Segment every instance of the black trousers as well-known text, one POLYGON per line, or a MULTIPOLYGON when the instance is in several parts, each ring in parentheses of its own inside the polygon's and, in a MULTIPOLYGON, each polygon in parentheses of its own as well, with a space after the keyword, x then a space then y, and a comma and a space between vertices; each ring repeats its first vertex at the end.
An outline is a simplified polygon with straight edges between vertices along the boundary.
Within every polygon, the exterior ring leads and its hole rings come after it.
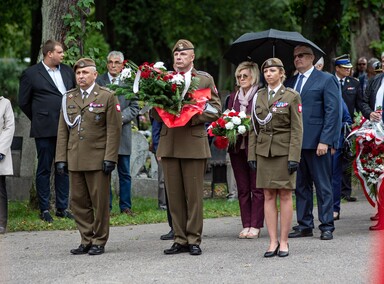
POLYGON ((0 227, 2 227, 6 228, 8 216, 8 201, 6 188, 5 179, 7 177, 3 176, 0 176, 0 227))

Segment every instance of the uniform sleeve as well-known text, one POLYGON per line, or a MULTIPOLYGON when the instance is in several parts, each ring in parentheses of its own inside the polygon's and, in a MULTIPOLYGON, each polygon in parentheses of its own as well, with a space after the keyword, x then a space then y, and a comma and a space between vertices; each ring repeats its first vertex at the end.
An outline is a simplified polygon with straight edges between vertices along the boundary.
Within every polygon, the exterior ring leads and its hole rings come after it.
POLYGON ((302 144, 303 130, 303 126, 301 108, 301 99, 298 94, 294 93, 294 99, 291 105, 290 114, 291 112, 290 124, 291 122, 290 143, 289 149, 288 160, 291 161, 300 162, 301 150, 302 144))
POLYGON ((60 113, 58 129, 57 138, 55 161, 56 162, 67 162, 67 148, 69 136, 69 130, 67 125, 64 119, 63 112, 61 109, 60 113))
POLYGON ((211 92, 211 98, 208 102, 211 106, 212 107, 217 110, 217 113, 207 112, 209 111, 203 111, 203 113, 199 115, 199 114, 194 115, 191 120, 191 125, 195 125, 210 122, 216 121, 221 115, 222 111, 221 102, 219 95, 216 88, 212 77, 209 77, 208 79, 207 77, 208 83, 206 86, 210 88, 211 92))
POLYGON ((104 160, 111 161, 117 163, 119 146, 120 144, 120 139, 122 124, 121 113, 118 106, 119 104, 117 97, 113 93, 109 93, 108 102, 107 112, 106 116, 107 120, 106 125, 107 123, 107 139, 105 155, 104 160))
POLYGON ((256 148, 257 144, 256 141, 257 137, 253 126, 251 122, 251 125, 249 133, 248 148, 248 161, 255 161, 257 160, 256 155, 256 148))

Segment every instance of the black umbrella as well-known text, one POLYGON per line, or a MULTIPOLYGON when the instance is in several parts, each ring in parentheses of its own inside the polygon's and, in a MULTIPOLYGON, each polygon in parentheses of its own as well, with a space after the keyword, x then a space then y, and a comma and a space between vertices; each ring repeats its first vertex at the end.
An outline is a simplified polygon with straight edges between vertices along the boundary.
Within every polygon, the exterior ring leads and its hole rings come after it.
POLYGON ((252 61, 258 63, 260 67, 262 63, 269 58, 276 57, 282 60, 286 70, 290 72, 294 70, 293 57, 293 51, 295 46, 300 45, 306 45, 311 47, 315 54, 316 61, 325 54, 318 46, 297 32, 282 31, 273 29, 269 29, 269 30, 258 32, 245 33, 232 43, 228 51, 224 54, 224 58, 236 65, 244 61, 252 61))

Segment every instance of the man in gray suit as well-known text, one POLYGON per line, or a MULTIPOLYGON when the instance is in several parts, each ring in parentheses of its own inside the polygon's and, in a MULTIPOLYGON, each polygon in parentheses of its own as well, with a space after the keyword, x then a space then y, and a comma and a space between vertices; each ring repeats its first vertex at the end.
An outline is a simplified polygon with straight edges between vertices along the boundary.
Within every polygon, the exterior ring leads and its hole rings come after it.
MULTIPOLYGON (((118 96, 119 103, 120 103, 122 119, 122 130, 121 134, 117 167, 119 179, 119 205, 121 213, 124 213, 128 215, 133 216, 131 198, 131 186, 130 163, 130 158, 132 145, 131 128, 131 121, 135 119, 139 111, 139 107, 137 101, 128 100, 123 96, 118 96)), ((123 64, 124 60, 124 55, 119 51, 111 51, 107 57, 107 66, 108 72, 98 77, 95 81, 101 86, 106 86, 110 84, 123 84, 119 80, 119 75, 124 66, 123 64)), ((110 193, 110 208, 112 208, 112 193, 110 193)))

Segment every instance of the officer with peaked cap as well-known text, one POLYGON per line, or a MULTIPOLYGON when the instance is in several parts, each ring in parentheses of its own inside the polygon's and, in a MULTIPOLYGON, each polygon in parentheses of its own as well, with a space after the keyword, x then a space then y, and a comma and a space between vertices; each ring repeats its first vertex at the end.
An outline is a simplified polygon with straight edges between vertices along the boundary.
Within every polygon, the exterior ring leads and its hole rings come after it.
MULTIPOLYGON (((211 99, 209 99, 206 110, 199 114, 194 115, 186 125, 181 127, 170 128, 163 124, 160 135, 160 140, 156 154, 162 160, 165 181, 175 237, 174 243, 170 249, 163 250, 165 254, 175 254, 183 252, 188 252, 192 255, 201 255, 200 245, 202 236, 203 220, 203 197, 204 177, 207 160, 211 156, 205 124, 215 121, 220 117, 221 109, 221 103, 212 76, 205 72, 198 71, 194 68, 193 63, 195 57, 194 46, 189 40, 181 39, 176 42, 172 50, 174 61, 174 66, 177 72, 183 72, 186 79, 196 76, 199 80, 199 85, 198 89, 204 89, 209 88, 211 92, 211 99)), ((161 121, 160 117, 155 110, 152 114, 156 120, 161 121)))
POLYGON ((97 76, 96 65, 92 59, 82 58, 75 63, 74 69, 78 87, 67 92, 63 97, 58 132, 56 152, 56 168, 58 172, 63 174, 68 169, 70 181, 71 198, 70 202, 72 211, 81 236, 81 243, 79 247, 70 251, 73 255, 83 254, 98 255, 104 253, 104 248, 109 236, 109 190, 111 175, 117 161, 122 121, 118 101, 113 92, 106 88, 99 86, 95 81, 97 76))
MULTIPOLYGON (((362 92, 360 84, 358 80, 350 75, 353 66, 350 60, 349 54, 344 54, 334 59, 335 71, 335 75, 338 82, 339 82, 343 100, 347 106, 350 118, 354 119, 354 113, 359 112, 361 108, 362 96, 362 92)), ((341 194, 341 198, 351 202, 357 201, 356 197, 351 196, 352 191, 351 184, 351 171, 352 161, 342 158, 342 175, 341 194)), ((340 198, 335 198, 336 196, 334 194, 334 217, 339 219, 340 203, 340 198)))

